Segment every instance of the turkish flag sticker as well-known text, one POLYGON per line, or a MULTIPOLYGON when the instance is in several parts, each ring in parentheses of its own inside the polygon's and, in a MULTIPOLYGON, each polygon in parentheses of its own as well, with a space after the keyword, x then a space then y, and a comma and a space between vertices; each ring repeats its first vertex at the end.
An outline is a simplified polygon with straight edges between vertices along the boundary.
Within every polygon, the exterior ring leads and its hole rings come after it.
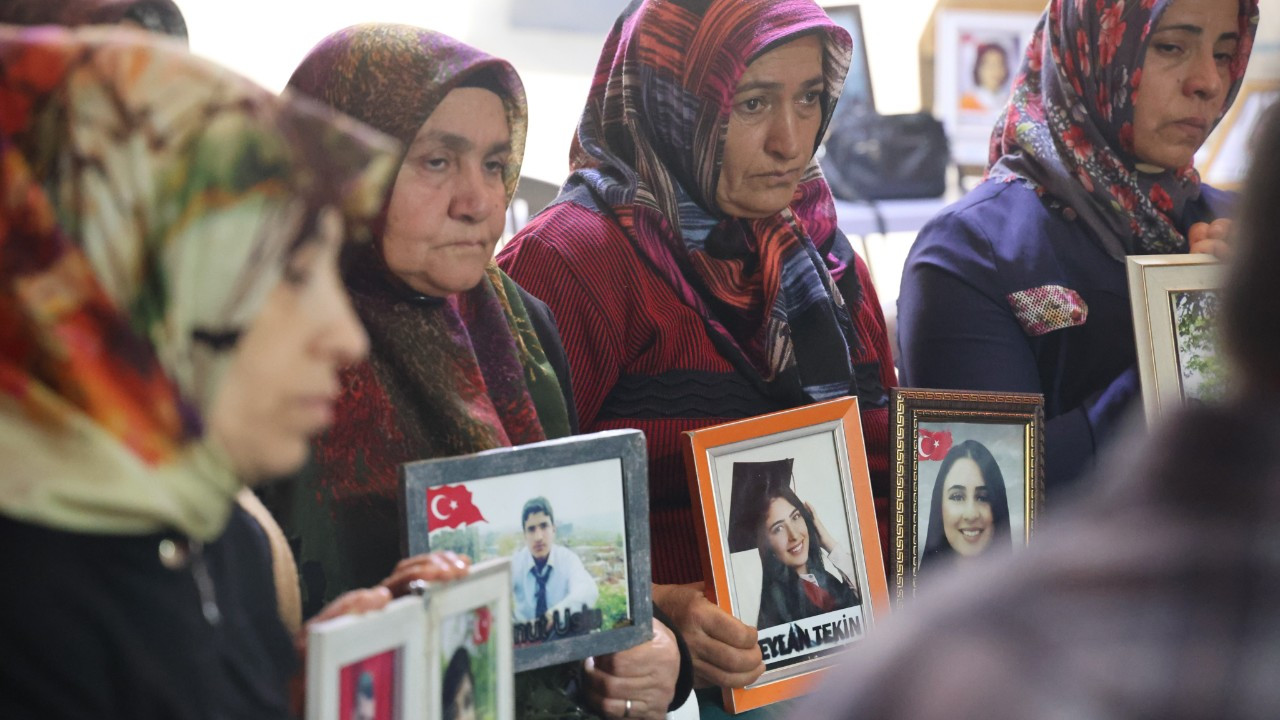
POLYGON ((490 611, 488 607, 480 607, 475 610, 475 623, 473 628, 472 639, 473 644, 477 646, 484 645, 488 640, 490 632, 492 619, 490 611))
POLYGON ((919 431, 918 446, 918 461, 943 460, 953 443, 950 431, 943 431, 933 432, 922 429, 919 431))
POLYGON ((461 484, 453 486, 440 486, 427 489, 427 506, 430 530, 456 528, 466 524, 481 522, 487 522, 473 502, 470 490, 461 484))

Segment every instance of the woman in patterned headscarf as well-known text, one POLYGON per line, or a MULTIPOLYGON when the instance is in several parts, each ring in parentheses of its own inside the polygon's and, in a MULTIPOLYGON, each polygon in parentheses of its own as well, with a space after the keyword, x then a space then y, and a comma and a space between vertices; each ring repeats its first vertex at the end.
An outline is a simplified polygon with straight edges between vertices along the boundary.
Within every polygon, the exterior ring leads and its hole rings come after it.
POLYGON ((643 428, 649 445, 655 603, 671 615, 689 644, 703 682, 741 688, 764 671, 755 631, 707 603, 700 588, 701 568, 693 510, 681 456, 681 433, 703 426, 846 395, 859 396, 874 489, 882 498, 887 490, 887 390, 895 381, 880 306, 864 265, 836 225, 834 201, 813 157, 840 93, 850 57, 851 39, 811 0, 675 0, 631 3, 606 41, 572 152, 572 173, 556 202, 520 232, 498 259, 509 273, 554 310, 565 339, 583 429, 643 428))
MULTIPOLYGON (((307 600, 312 606, 348 589, 373 583, 399 557, 398 466, 403 462, 458 455, 566 436, 576 429, 566 365, 556 325, 545 305, 523 291, 492 262, 492 253, 505 225, 505 212, 519 177, 528 118, 521 79, 509 64, 437 32, 401 25, 371 24, 352 27, 330 35, 307 55, 289 82, 291 88, 317 98, 403 141, 407 150, 385 212, 386 225, 377 243, 356 249, 343 258, 344 278, 372 341, 369 360, 345 372, 335 426, 320 440, 316 468, 298 481, 294 498, 273 503, 286 528, 297 540, 307 600)), ((658 622, 655 640, 597 667, 632 668, 636 675, 610 688, 630 693, 620 698, 602 690, 592 696, 607 714, 641 716, 664 713, 673 696, 680 654, 673 636, 658 622)), ((537 679, 521 674, 517 706, 549 714, 557 703, 570 718, 579 716, 569 698, 554 698, 536 691, 564 687, 547 672, 537 679)))
POLYGON ((1201 183, 1192 157, 1233 101, 1246 68, 1258 20, 1257 0, 1053 0, 1033 37, 1008 106, 993 135, 987 180, 924 227, 912 249, 903 276, 899 307, 902 382, 911 386, 1043 393, 1047 420, 1046 477, 1051 487, 1064 487, 1085 470, 1139 390, 1125 263, 1126 255, 1214 250, 1225 233, 1229 197, 1201 183))
POLYGON ((0 28, 0 456, 0 571, 7 581, 0 612, 0 717, 287 718, 286 684, 296 663, 294 645, 279 618, 265 537, 233 499, 247 484, 296 471, 306 458, 311 436, 329 424, 339 368, 362 357, 368 344, 341 287, 336 261, 343 235, 367 235, 395 168, 393 143, 308 101, 284 101, 167 43, 143 44, 147 37, 117 30, 22 29, 0 28))

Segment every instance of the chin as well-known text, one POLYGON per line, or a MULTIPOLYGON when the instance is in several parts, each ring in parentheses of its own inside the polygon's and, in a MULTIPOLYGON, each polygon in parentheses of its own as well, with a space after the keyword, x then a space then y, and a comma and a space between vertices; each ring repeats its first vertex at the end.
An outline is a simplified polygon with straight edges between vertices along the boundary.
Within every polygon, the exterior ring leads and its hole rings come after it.
POLYGON ((254 472, 250 473, 251 477, 242 478, 248 485, 258 485, 267 484, 287 477, 301 470, 310 456, 310 440, 281 442, 278 446, 264 450, 254 472))

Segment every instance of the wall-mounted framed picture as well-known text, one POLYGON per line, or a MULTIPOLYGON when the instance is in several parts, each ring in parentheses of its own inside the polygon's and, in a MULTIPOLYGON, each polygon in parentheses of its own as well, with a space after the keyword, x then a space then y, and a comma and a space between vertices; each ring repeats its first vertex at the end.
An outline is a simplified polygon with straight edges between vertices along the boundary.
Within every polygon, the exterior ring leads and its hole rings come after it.
POLYGON ((426 717, 426 694, 420 690, 426 675, 426 613, 422 597, 411 596, 394 601, 380 610, 360 615, 349 615, 313 625, 308 632, 306 716, 308 720, 362 720, 368 718, 403 718, 426 717))
POLYGON ((439 684, 429 684, 426 717, 447 718, 472 718, 476 720, 510 720, 514 718, 514 690, 512 625, 504 620, 511 617, 511 580, 509 559, 495 559, 473 566, 466 577, 447 583, 427 583, 425 589, 428 625, 432 629, 427 644, 427 676, 439 684))
POLYGON ((412 462, 401 466, 402 531, 408 556, 434 550, 454 550, 480 563, 497 557, 511 559, 511 615, 516 672, 627 649, 648 640, 653 633, 646 448, 641 431, 617 430, 487 451, 471 455, 412 462))
POLYGON ((856 397, 845 398, 687 432, 686 455, 692 494, 702 508, 701 538, 708 599, 743 622, 757 628, 766 671, 752 686, 724 690, 724 703, 732 712, 740 712, 804 694, 841 649, 858 641, 887 610, 889 600, 856 397))
POLYGON ((934 94, 933 111, 946 127, 951 144, 953 160, 961 166, 985 166, 988 158, 990 140, 995 123, 1004 110, 1009 98, 1013 81, 1039 17, 1039 13, 939 9, 935 19, 934 94))
POLYGON ((1249 79, 1242 86, 1234 103, 1215 131, 1208 144, 1207 159, 1198 168, 1204 181, 1218 188, 1233 190, 1240 190, 1253 155, 1252 144, 1255 129, 1264 113, 1280 99, 1280 79, 1249 79))
POLYGON ((1150 422, 1186 403, 1211 402, 1224 396, 1228 376, 1227 369, 1217 349, 1216 318, 1224 267, 1213 256, 1202 254, 1129 256, 1127 262, 1139 373, 1146 416, 1150 422))
POLYGON ((890 518, 890 535, 893 539, 893 593, 898 602, 914 596, 919 585, 938 570, 990 553, 1021 549, 1030 539, 1043 502, 1043 398, 1040 394, 980 392, 897 388, 891 392, 890 418, 893 455, 894 504, 890 518))

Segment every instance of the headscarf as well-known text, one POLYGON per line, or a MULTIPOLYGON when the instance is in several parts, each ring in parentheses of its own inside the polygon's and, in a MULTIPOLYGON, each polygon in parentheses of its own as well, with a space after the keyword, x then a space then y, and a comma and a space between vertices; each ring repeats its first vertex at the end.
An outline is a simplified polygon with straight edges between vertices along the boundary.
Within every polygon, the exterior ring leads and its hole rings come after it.
POLYGON ((226 457, 205 434, 202 417, 212 405, 237 337, 251 323, 294 250, 308 240, 319 215, 339 209, 353 233, 377 213, 395 165, 391 142, 307 101, 283 100, 166 42, 142 43, 139 34, 112 29, 0 28, 0 459, 0 512, 17 519, 75 532, 134 534, 176 530, 203 541, 220 534, 239 484, 226 457))
MULTIPOLYGON (((1193 166, 1156 173, 1138 172, 1133 142, 1134 105, 1150 38, 1172 0, 1053 0, 1034 32, 1005 112, 995 126, 990 147, 988 176, 1005 182, 1019 180, 1031 185, 1047 204, 1083 222, 1111 256, 1122 262, 1126 255, 1185 252, 1188 246, 1181 223, 1184 209, 1200 197, 1200 178, 1193 166)), ((1236 97, 1248 63, 1259 18, 1257 0, 1240 0, 1238 49, 1231 63, 1231 85, 1222 109, 1224 115, 1236 97)))
POLYGON ((188 33, 184 17, 173 0, 5 0, 0 6, 0 23, 23 25, 40 25, 49 24, 69 27, 84 25, 112 25, 131 20, 149 31, 172 36, 187 41, 188 33))
POLYGON ((669 0, 632 3, 620 16, 605 43, 571 154, 572 173, 557 202, 573 202, 611 218, 683 302, 702 317, 716 348, 767 395, 794 405, 857 392, 850 359, 858 341, 845 301, 834 285, 853 261, 852 247, 837 229, 833 198, 815 160, 811 162, 788 207, 769 217, 748 220, 726 216, 715 200, 735 89, 748 64, 761 55, 804 34, 816 33, 823 42, 825 89, 822 126, 814 139, 815 151, 840 95, 851 54, 851 38, 811 0, 669 0))
MULTIPOLYGON (((477 287, 444 300, 418 295, 389 271, 377 247, 369 246, 344 256, 344 272, 355 306, 371 337, 370 359, 343 374, 344 391, 337 408, 338 421, 320 441, 315 476, 302 480, 313 492, 302 492, 285 524, 300 537, 304 581, 322 572, 324 589, 308 584, 308 604, 314 606, 316 591, 330 599, 346 589, 377 583, 400 556, 396 502, 399 464, 413 460, 453 456, 569 435, 569 417, 559 382, 537 338, 516 285, 491 262, 477 287)), ((439 33, 405 25, 365 24, 338 31, 321 41, 299 65, 288 84, 401 140, 407 147, 443 98, 456 87, 477 83, 502 97, 511 134, 512 158, 504 177, 509 202, 519 177, 527 125, 525 94, 517 73, 508 63, 439 33)))

